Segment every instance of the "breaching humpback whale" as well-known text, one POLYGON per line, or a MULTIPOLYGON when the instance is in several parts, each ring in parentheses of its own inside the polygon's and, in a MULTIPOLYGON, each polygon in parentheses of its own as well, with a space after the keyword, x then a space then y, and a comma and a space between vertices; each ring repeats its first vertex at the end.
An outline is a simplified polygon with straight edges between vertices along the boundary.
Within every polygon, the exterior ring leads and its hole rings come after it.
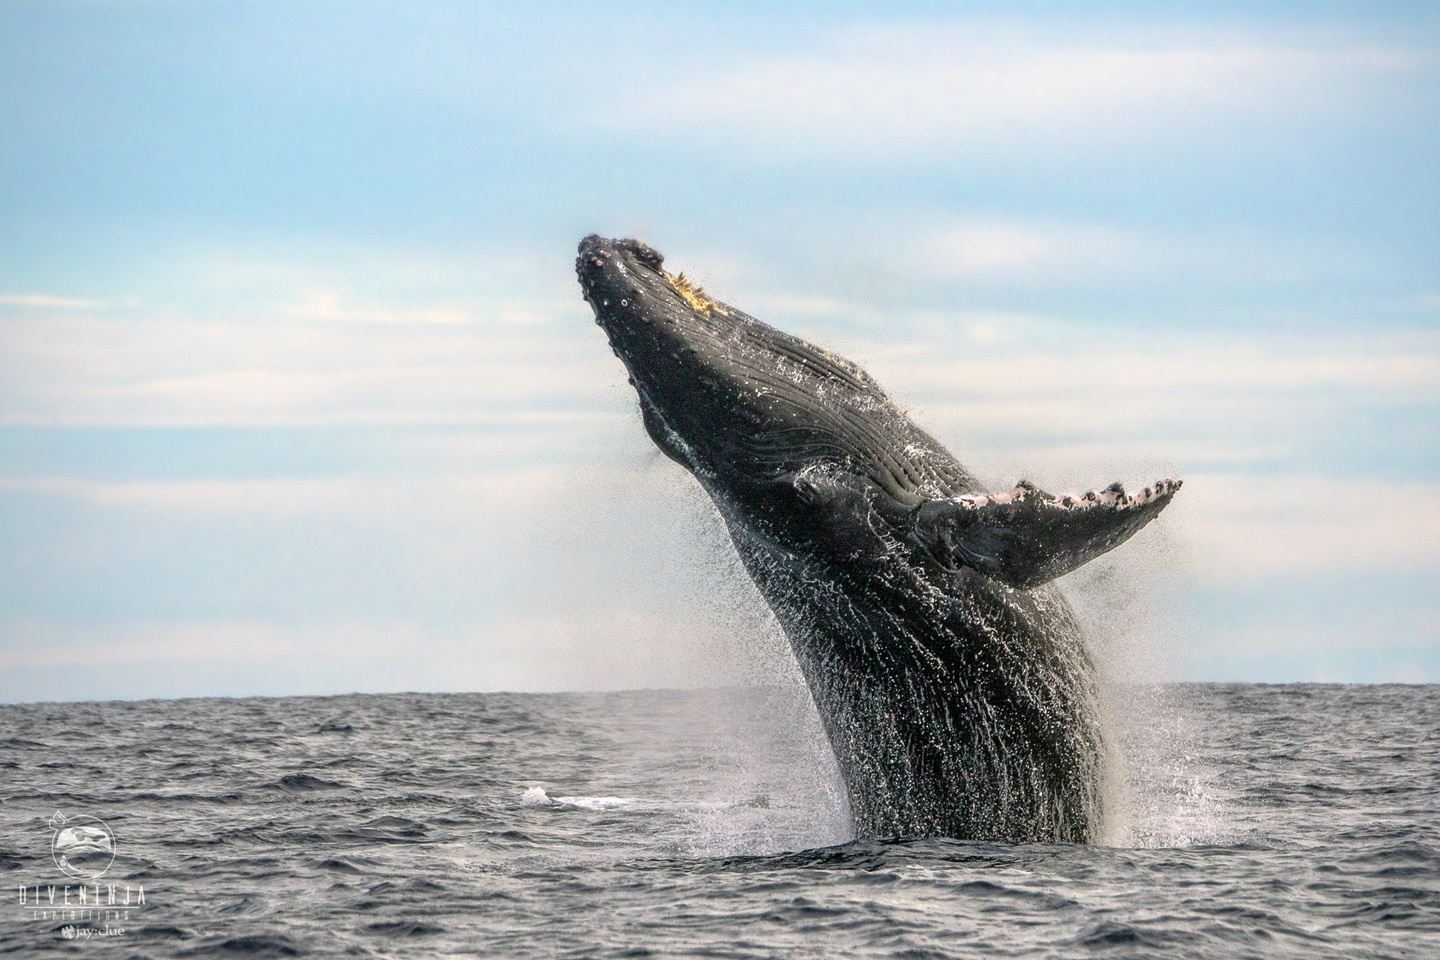
POLYGON ((718 508, 743 563, 785 632, 813 697, 845 782, 858 836, 946 836, 976 840, 1089 842, 1100 828, 1102 745, 1094 672, 1070 607, 1050 581, 1126 540, 1167 505, 1181 483, 1164 479, 1131 496, 1117 484, 1079 497, 1053 496, 1024 481, 1008 492, 991 495, 941 445, 909 420, 863 369, 839 356, 766 325, 664 269, 662 256, 642 242, 589 236, 580 243, 576 269, 583 293, 637 391, 643 425, 663 453, 693 473, 718 508))

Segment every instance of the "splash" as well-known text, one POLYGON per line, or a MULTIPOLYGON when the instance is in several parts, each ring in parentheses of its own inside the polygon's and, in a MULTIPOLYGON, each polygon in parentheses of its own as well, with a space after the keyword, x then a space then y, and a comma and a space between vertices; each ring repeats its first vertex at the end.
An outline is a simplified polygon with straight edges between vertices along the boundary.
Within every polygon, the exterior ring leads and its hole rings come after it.
POLYGON ((523 807, 571 808, 595 811, 605 811, 625 808, 645 804, 640 798, 605 796, 564 796, 551 798, 543 788, 538 786, 527 788, 520 801, 523 807))
POLYGON ((1234 836, 1232 811, 1218 774, 1202 757, 1200 713, 1186 687, 1173 685, 1178 668, 1171 651, 1187 630, 1180 595, 1186 572, 1182 550, 1161 528, 1122 556, 1109 556, 1088 565, 1071 577, 1067 589, 1102 678, 1100 707, 1106 747, 1103 783, 1106 815, 1100 842, 1116 847, 1165 848, 1220 843, 1234 836))

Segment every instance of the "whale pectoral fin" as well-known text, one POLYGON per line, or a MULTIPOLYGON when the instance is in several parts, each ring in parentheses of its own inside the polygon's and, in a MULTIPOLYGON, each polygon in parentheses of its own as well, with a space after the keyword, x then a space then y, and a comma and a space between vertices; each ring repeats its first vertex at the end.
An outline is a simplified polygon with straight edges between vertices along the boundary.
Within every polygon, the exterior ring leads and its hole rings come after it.
POLYGON ((918 510, 915 523, 919 540, 942 562, 967 566, 1018 589, 1036 587, 1073 570, 1128 539, 1161 511, 1181 486, 1180 480, 1163 480, 1130 497, 1119 484, 1080 496, 1054 496, 1023 481, 1008 493, 926 501, 918 510))

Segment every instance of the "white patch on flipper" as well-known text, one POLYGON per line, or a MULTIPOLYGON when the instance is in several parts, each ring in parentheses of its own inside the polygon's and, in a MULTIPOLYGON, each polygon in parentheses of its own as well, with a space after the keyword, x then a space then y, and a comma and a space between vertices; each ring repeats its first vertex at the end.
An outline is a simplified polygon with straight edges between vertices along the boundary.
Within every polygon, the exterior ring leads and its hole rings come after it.
POLYGON ((1083 495, 1056 495, 1045 493, 1026 481, 1021 481, 1011 490, 1003 493, 967 495, 953 499, 960 506, 977 509, 993 505, 1025 502, 1035 498, 1052 507, 1073 510, 1082 510, 1101 507, 1123 510, 1143 506, 1159 498, 1172 494, 1180 488, 1183 482, 1177 479, 1162 479, 1147 487, 1139 494, 1132 496, 1126 494, 1123 487, 1117 483, 1101 491, 1090 491, 1083 495))

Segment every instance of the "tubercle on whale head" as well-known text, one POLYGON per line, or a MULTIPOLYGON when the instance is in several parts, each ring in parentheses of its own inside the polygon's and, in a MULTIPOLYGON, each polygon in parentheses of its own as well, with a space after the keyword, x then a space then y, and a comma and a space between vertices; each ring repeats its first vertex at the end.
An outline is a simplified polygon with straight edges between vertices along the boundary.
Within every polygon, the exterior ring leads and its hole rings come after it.
POLYGON ((596 323, 604 329, 614 345, 617 340, 631 341, 644 334, 653 334, 660 323, 674 324, 678 315, 690 307, 663 267, 663 255, 641 241, 630 239, 610 239, 591 234, 580 241, 576 263, 576 271, 583 297, 594 309, 596 323))
POLYGON ((727 317, 731 311, 709 297, 701 287, 683 273, 673 274, 665 270, 663 255, 643 242, 635 239, 607 239, 591 233, 580 242, 576 267, 584 298, 595 308, 596 322, 613 335, 648 319, 643 312, 647 303, 661 310, 670 309, 681 313, 681 305, 706 318, 727 317))

